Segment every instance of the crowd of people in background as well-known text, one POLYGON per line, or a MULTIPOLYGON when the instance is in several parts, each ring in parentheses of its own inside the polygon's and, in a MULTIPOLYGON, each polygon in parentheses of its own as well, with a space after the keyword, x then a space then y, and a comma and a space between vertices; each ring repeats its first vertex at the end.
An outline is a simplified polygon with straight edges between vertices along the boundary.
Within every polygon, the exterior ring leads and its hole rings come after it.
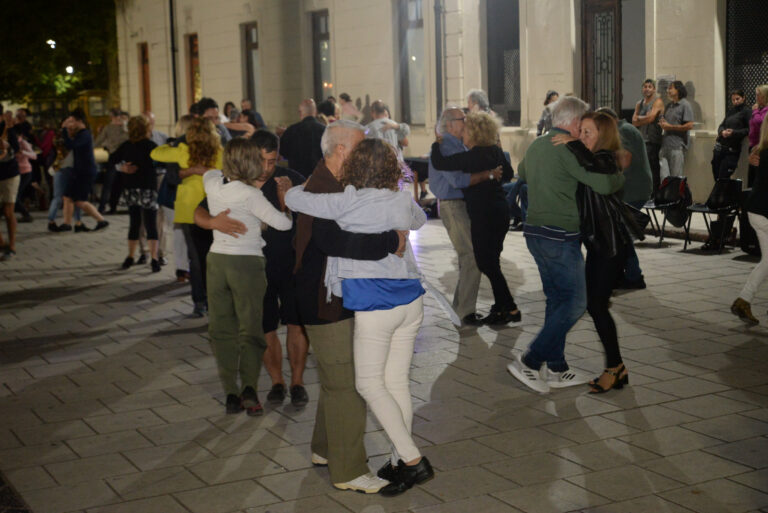
MULTIPOLYGON (((9 240, 0 239, 4 260, 15 256, 17 223, 32 221, 25 202, 30 194, 49 191, 48 228, 51 232, 89 232, 109 227, 104 215, 115 215, 123 204, 128 212, 127 256, 119 267, 126 271, 147 261, 155 274, 168 264, 170 240, 177 281, 189 282, 193 317, 206 318, 227 414, 263 415, 264 408, 257 393, 262 364, 272 380, 266 402, 275 407, 289 398, 293 408, 303 408, 310 400, 302 379, 310 346, 317 360, 320 389, 311 449, 313 465, 327 466, 335 488, 395 496, 435 476, 411 435, 413 413, 408 384, 415 339, 423 319, 425 283, 407 237, 428 218, 419 202, 427 193, 426 184, 407 193, 405 184, 415 179, 403 162, 411 127, 393 119, 388 104, 376 99, 364 115, 346 92, 338 98, 300 101, 297 122, 270 131, 252 101, 226 102, 222 112, 214 98, 201 98, 177 123, 171 137, 157 130, 152 112, 131 116, 118 108, 94 139, 83 111, 75 110, 56 127, 48 122, 35 132, 24 109, 4 113, 0 126, 0 198, 9 240), (367 403, 391 441, 391 457, 375 474, 368 468, 364 444, 367 403), (282 347, 277 332, 285 324, 290 380, 282 375, 282 347), (109 157, 101 166, 99 195, 93 193, 98 171, 93 147, 105 149, 109 157), (97 221, 92 229, 83 224, 83 212, 97 221), (64 222, 55 222, 61 207, 64 222)), ((452 310, 462 327, 507 325, 523 319, 500 264, 508 231, 519 230, 539 272, 547 302, 543 325, 525 350, 514 355, 507 368, 522 384, 539 393, 570 386, 587 385, 589 393, 605 393, 629 384, 629 372, 622 359, 617 329, 610 312, 610 296, 616 288, 643 289, 646 285, 633 241, 643 236, 629 208, 641 209, 667 176, 682 175, 694 119, 684 83, 675 80, 668 85, 666 106, 648 78, 630 120, 605 107, 595 110, 574 95, 547 91, 536 138, 521 157, 517 175, 500 144, 500 121, 483 90, 469 91, 466 107, 448 104, 441 114, 428 160, 429 188, 439 204, 439 215, 458 258, 459 275, 453 295, 452 310), (593 379, 567 364, 565 348, 568 331, 588 311, 605 351, 605 371, 593 379), (476 311, 481 274, 491 283, 494 301, 486 315, 476 311)), ((768 247, 768 152, 768 86, 758 86, 751 110, 741 89, 730 92, 731 106, 718 130, 712 161, 713 179, 729 179, 737 166, 744 138, 749 140, 750 185, 757 191, 746 206, 762 247, 768 247)), ((732 307, 733 313, 755 325, 750 302, 768 273, 768 263, 760 262, 732 307)))

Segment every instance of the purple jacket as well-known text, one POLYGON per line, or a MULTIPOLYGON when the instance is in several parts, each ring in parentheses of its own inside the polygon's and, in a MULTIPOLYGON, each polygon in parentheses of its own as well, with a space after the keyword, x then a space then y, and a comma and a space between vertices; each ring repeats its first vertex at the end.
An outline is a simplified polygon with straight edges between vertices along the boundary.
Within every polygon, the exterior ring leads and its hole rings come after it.
POLYGON ((749 134, 748 136, 750 149, 759 143, 760 137, 760 130, 763 120, 768 112, 768 106, 754 110, 749 124, 749 134))

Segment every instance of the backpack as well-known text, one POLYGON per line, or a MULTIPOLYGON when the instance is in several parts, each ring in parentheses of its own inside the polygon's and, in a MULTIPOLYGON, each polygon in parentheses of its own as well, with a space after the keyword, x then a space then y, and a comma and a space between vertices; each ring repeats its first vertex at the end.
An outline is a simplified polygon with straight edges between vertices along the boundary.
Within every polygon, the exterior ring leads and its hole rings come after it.
POLYGON ((662 207, 666 208, 667 220, 674 226, 679 228, 684 226, 688 218, 689 213, 687 209, 692 203, 692 195, 688 186, 686 177, 678 176, 667 176, 662 182, 654 196, 654 202, 657 207, 662 207))

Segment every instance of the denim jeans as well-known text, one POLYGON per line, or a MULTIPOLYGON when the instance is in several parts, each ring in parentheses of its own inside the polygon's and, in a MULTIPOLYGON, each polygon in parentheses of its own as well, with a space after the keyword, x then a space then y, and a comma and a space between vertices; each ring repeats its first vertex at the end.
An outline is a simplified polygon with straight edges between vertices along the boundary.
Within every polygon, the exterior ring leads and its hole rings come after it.
MULTIPOLYGON (((65 168, 56 172, 53 177, 53 196, 49 205, 48 218, 49 221, 54 221, 57 215, 57 213, 63 202, 63 194, 67 187, 68 182, 72 177, 72 168, 65 168)), ((74 213, 74 218, 75 222, 79 222, 81 218, 81 212, 79 208, 75 206, 74 213)))
POLYGON ((526 244, 538 267, 546 299, 546 305, 544 325, 531 343, 523 359, 524 364, 534 369, 539 369, 544 362, 554 372, 561 372, 569 369, 565 360, 564 351, 566 336, 571 327, 577 322, 586 310, 586 291, 585 264, 581 251, 581 244, 579 240, 561 242, 537 237, 526 237, 526 244))
POLYGON ((527 184, 520 179, 513 182, 502 184, 502 188, 506 194, 506 199, 508 203, 511 218, 518 218, 523 221, 526 221, 528 203, 527 184), (517 203, 519 197, 520 204, 517 203))

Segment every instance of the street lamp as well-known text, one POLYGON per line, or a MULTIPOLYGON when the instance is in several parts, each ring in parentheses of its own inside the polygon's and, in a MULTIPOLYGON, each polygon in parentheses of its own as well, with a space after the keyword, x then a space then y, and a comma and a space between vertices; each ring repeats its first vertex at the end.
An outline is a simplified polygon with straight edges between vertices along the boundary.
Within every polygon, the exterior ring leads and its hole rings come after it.
POLYGON ((65 69, 68 74, 73 74, 74 70, 75 69, 71 66, 67 66, 65 69))

